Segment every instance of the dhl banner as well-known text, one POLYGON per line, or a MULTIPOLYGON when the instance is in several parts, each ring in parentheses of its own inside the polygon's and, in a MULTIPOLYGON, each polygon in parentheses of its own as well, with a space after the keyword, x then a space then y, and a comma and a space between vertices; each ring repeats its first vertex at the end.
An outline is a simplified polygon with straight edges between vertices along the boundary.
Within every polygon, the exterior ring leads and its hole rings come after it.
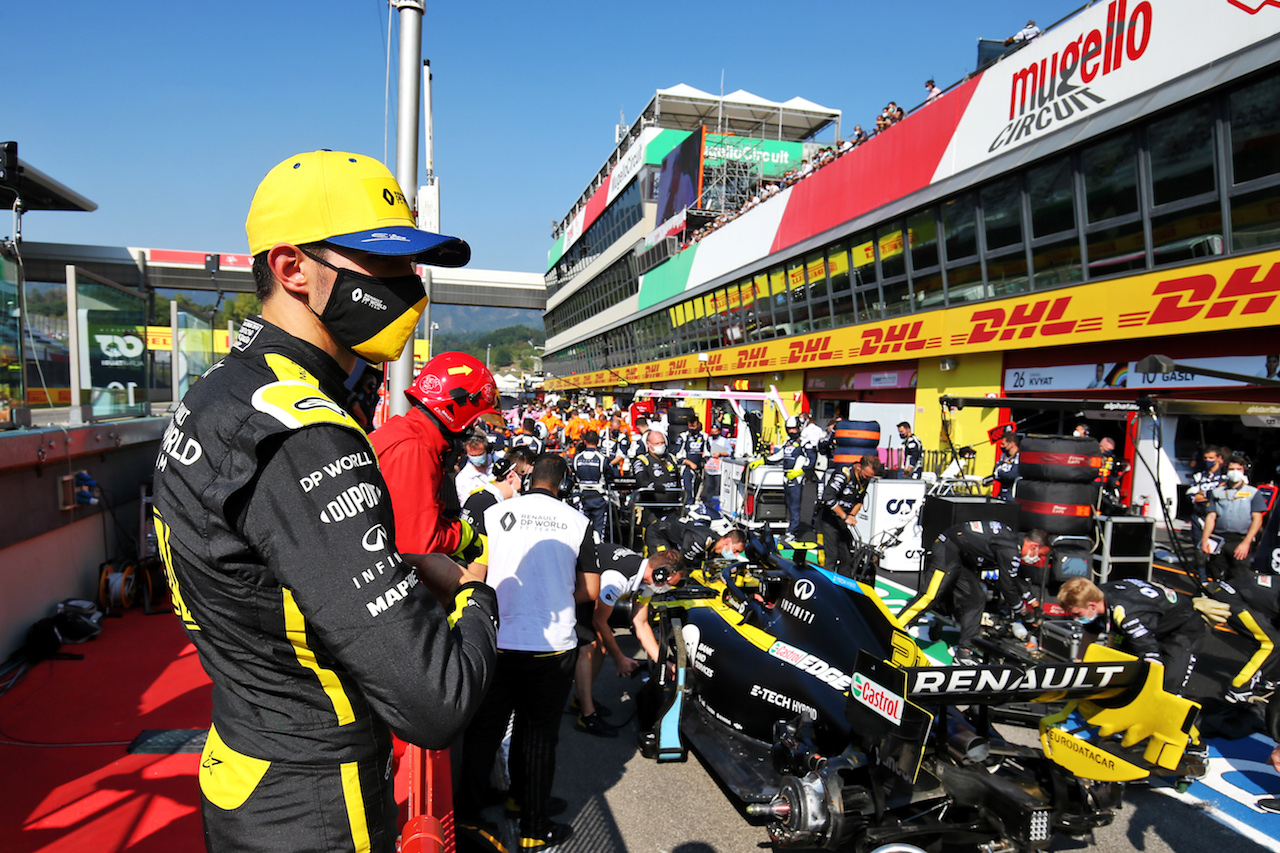
POLYGON ((912 315, 834 330, 711 351, 708 362, 700 362, 695 354, 619 368, 574 375, 567 380, 547 380, 547 390, 617 386, 620 382, 641 385, 670 380, 732 377, 738 374, 967 354, 1275 326, 1280 319, 1280 250, 1158 272, 912 315))

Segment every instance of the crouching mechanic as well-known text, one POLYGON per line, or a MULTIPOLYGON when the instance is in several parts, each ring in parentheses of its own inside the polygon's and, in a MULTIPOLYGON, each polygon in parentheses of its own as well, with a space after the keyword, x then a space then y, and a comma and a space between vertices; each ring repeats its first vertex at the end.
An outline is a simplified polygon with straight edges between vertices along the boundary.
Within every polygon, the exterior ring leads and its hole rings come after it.
POLYGON ((390 779, 391 732, 423 747, 442 748, 465 726, 493 675, 497 611, 494 592, 443 555, 404 555, 397 548, 392 504, 371 445, 355 420, 337 404, 358 356, 377 364, 399 356, 427 299, 413 261, 456 266, 470 258, 465 242, 418 230, 393 176, 376 159, 323 150, 291 157, 270 171, 257 188, 246 226, 263 316, 246 319, 230 352, 184 397, 162 443, 155 474, 155 524, 174 606, 213 683, 212 722, 198 773, 207 850, 395 851, 398 814, 390 779))
POLYGON ((1057 596, 1059 604, 1089 631, 1102 635, 1113 635, 1123 650, 1164 667, 1164 690, 1182 696, 1195 664, 1196 654, 1203 643, 1206 625, 1189 598, 1159 585, 1136 579, 1127 579, 1096 585, 1086 578, 1072 578, 1063 584, 1057 596))
POLYGON ((648 600, 654 590, 676 585, 684 575, 685 565, 675 550, 662 551, 646 559, 623 546, 606 543, 600 548, 601 580, 600 592, 593 618, 595 630, 606 651, 615 664, 618 676, 630 676, 640 663, 622 652, 616 640, 611 620, 620 601, 629 606, 628 623, 649 660, 659 660, 658 642, 648 619, 648 600))
POLYGON ((718 557, 734 559, 746 549, 747 537, 741 530, 733 529, 722 535, 706 524, 669 517, 651 524, 645 532, 644 539, 648 553, 653 555, 663 551, 674 550, 681 556, 685 565, 691 567, 700 566, 706 559, 718 557))
POLYGON ((1004 607, 1015 616, 1030 616, 1038 605, 1032 596, 1029 583, 1019 575, 1023 563, 1040 564, 1049 553, 1047 534, 1040 529, 1021 535, 999 521, 969 521, 955 526, 941 533, 930 549, 928 577, 915 597, 910 600, 899 614, 899 620, 905 629, 940 601, 948 601, 961 629, 955 655, 958 663, 971 664, 978 659, 973 647, 981 627, 981 616, 986 604, 986 593, 980 577, 983 572, 997 572, 996 585, 1004 607))

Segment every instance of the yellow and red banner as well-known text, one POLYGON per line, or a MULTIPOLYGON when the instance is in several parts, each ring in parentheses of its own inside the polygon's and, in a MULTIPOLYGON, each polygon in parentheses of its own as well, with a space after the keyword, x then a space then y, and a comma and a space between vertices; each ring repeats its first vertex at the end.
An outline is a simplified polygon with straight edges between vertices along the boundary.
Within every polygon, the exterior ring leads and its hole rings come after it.
POLYGON ((547 380, 546 389, 614 386, 622 379, 637 385, 681 379, 727 378, 737 374, 957 355, 965 353, 1003 351, 1274 326, 1280 321, 1280 251, 1271 251, 1163 271, 916 314, 834 330, 716 350, 704 364, 696 354, 572 376, 570 381, 547 380))

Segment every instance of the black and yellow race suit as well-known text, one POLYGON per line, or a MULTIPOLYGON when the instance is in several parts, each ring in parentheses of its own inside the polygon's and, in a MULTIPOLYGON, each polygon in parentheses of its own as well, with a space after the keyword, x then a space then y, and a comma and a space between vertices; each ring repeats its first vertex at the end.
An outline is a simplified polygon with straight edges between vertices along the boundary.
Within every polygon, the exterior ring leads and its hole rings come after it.
POLYGON ((356 422, 333 401, 342 395, 344 372, 326 353, 257 318, 247 319, 230 354, 206 373, 183 399, 164 437, 155 472, 155 523, 176 609, 213 683, 213 724, 200 768, 206 843, 209 850, 394 850, 397 814, 392 792, 390 730, 413 744, 442 749, 461 732, 486 690, 495 662, 497 614, 494 592, 482 584, 463 585, 446 613, 396 549, 392 506, 372 448, 356 422))

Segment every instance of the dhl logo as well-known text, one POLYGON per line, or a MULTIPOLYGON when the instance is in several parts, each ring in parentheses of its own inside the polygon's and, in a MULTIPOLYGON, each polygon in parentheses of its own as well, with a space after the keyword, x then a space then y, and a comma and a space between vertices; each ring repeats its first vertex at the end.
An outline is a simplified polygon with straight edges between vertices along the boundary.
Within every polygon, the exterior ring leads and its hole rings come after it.
POLYGON ((1183 322, 1199 319, 1222 319, 1238 312, 1238 316, 1261 314, 1270 311, 1280 290, 1280 263, 1272 265, 1265 275, 1258 279, 1260 266, 1241 267, 1234 270, 1221 287, 1214 275, 1207 273, 1162 281, 1153 289, 1152 296, 1161 297, 1153 310, 1120 314, 1118 320, 1119 328, 1183 322))
POLYGON ((660 376, 662 371, 660 364, 654 363, 649 363, 644 366, 644 377, 647 379, 654 378, 660 376))
POLYGON ((952 335, 952 345, 989 343, 998 340, 1005 341, 1030 338, 1036 335, 1047 336, 1060 336, 1075 333, 1099 331, 1102 326, 1102 317, 1073 320, 1063 319, 1073 297, 1068 296, 1051 300, 1047 299, 1014 305, 1011 309, 993 308, 975 311, 969 320, 973 328, 966 334, 952 335))
POLYGON ((786 361, 791 364, 830 360, 834 354, 830 349, 831 336, 825 336, 818 338, 814 338, 807 341, 794 341, 788 343, 788 355, 786 361))
POLYGON ((717 372, 723 368, 723 353, 711 353, 707 363, 707 367, 710 372, 717 372))
POLYGON ((754 367, 759 367, 768 366, 769 362, 769 348, 766 344, 765 346, 759 346, 747 347, 739 351, 736 369, 744 369, 754 367))
POLYGON ((923 326, 922 320, 899 324, 892 324, 882 328, 873 328, 864 330, 861 335, 862 341, 858 354, 862 356, 899 352, 904 350, 913 351, 925 349, 930 343, 928 339, 918 336, 923 326))

